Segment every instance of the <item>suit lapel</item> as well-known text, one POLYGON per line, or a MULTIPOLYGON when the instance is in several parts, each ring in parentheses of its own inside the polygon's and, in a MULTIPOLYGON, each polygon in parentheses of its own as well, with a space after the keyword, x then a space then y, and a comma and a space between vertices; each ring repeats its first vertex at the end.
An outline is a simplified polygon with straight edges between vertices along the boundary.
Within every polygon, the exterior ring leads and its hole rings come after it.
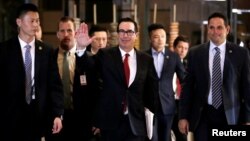
POLYGON ((115 47, 113 50, 111 57, 112 56, 114 61, 114 65, 115 64, 118 71, 117 71, 119 76, 124 83, 125 85, 125 79, 123 66, 123 62, 120 50, 119 51, 119 47, 115 47))
POLYGON ((143 71, 142 67, 143 65, 143 60, 141 56, 140 58, 141 54, 135 49, 136 56, 137 62, 136 60, 137 64, 136 62, 137 68, 134 81, 132 82, 131 86, 134 82, 135 81, 138 79, 139 75, 138 73, 143 71))
POLYGON ((9 54, 15 56, 13 57, 6 56, 10 59, 6 59, 10 61, 9 62, 17 65, 19 67, 15 67, 19 70, 15 70, 19 73, 20 73, 22 79, 25 79, 25 73, 24 62, 22 54, 21 46, 19 41, 18 38, 14 38, 14 39, 11 46, 10 45, 10 50, 11 54, 9 54))
POLYGON ((230 66, 230 60, 232 59, 230 59, 232 56, 233 51, 233 47, 228 43, 226 43, 226 47, 225 58, 224 62, 223 75, 223 81, 225 82, 228 77, 229 74, 228 74, 231 69, 230 66))
MULTIPOLYGON (((166 72, 167 67, 168 65, 167 64, 169 60, 169 53, 167 49, 165 49, 164 56, 163 65, 161 75, 162 77, 165 71, 166 72)), ((153 57, 153 54, 151 49, 150 48, 147 52, 149 55, 153 57)), ((154 66, 155 68, 155 65, 154 66)), ((155 69, 156 71, 156 68, 155 69)), ((157 77, 158 79, 158 76, 157 77)))
POLYGON ((167 49, 165 49, 164 58, 163 66, 162 69, 161 76, 163 76, 163 73, 166 72, 168 71, 166 70, 168 65, 167 66, 169 59, 169 53, 167 49))
MULTIPOLYGON (((145 74, 143 73, 147 68, 144 67, 147 65, 147 62, 145 62, 144 58, 142 53, 136 50, 136 49, 135 47, 136 59, 136 72, 134 80, 131 84, 130 87, 132 87, 135 83, 135 81, 139 80, 141 74, 145 74)), ((151 56, 152 54, 153 53, 149 51, 148 54, 149 52, 151 56)))
POLYGON ((38 75, 40 70, 40 67, 41 63, 40 65, 43 49, 44 51, 43 47, 39 42, 35 41, 35 63, 34 61, 35 67, 35 72, 34 70, 35 74, 34 76, 36 79, 38 75))
MULTIPOLYGON (((201 66, 202 64, 204 69, 203 71, 206 75, 207 79, 205 80, 209 80, 209 82, 211 81, 210 78, 209 63, 209 43, 205 44, 205 45, 201 53, 202 54, 198 54, 204 57, 199 57, 203 59, 202 60, 201 62, 202 62, 201 66)), ((210 83, 207 84, 209 85, 210 83)))

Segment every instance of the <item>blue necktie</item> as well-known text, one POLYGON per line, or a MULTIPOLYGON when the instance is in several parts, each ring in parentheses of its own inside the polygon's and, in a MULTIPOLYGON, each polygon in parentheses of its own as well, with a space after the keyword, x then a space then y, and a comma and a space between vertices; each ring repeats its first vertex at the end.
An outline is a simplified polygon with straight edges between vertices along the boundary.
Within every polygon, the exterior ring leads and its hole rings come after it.
POLYGON ((25 81, 26 85, 25 89, 26 91, 25 90, 26 94, 26 100, 27 104, 30 104, 31 100, 32 88, 32 80, 31 75, 32 65, 32 61, 30 51, 31 47, 30 45, 26 45, 25 48, 26 48, 25 55, 25 63, 24 61, 25 67, 26 78, 25 81))
POLYGON ((215 47, 216 52, 214 56, 213 62, 212 75, 212 104, 214 107, 214 108, 218 109, 222 103, 222 81, 221 66, 220 49, 217 47, 215 47))

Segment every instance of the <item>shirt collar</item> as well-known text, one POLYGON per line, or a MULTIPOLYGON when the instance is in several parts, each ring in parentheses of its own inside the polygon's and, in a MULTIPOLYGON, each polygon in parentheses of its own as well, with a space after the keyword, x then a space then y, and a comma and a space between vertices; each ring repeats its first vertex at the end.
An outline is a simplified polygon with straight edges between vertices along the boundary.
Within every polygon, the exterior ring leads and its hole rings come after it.
POLYGON ((218 47, 220 50, 220 52, 225 52, 226 48, 226 39, 223 43, 218 46, 214 44, 214 43, 210 41, 210 51, 213 51, 215 47, 218 47))
POLYGON ((162 51, 158 52, 152 47, 151 46, 152 54, 159 54, 160 53, 165 54, 165 46, 162 51))
POLYGON ((124 55, 128 53, 129 55, 129 56, 133 57, 135 52, 134 47, 132 50, 128 52, 123 51, 119 46, 119 49, 121 53, 122 57, 126 56, 124 55))
POLYGON ((23 48, 27 45, 27 44, 31 46, 31 47, 35 46, 35 38, 29 43, 27 43, 24 41, 18 36, 19 41, 22 49, 23 48))
MULTIPOLYGON (((76 53, 76 45, 68 51, 70 53, 68 54, 69 56, 76 53)), ((66 51, 64 50, 60 47, 59 46, 59 51, 60 53, 64 53, 66 51)))

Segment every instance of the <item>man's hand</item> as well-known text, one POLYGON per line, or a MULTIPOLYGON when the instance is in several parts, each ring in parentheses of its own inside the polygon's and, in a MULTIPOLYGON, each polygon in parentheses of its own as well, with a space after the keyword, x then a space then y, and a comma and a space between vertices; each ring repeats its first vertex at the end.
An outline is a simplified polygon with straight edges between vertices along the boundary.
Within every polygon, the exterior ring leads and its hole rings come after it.
POLYGON ((57 117, 54 119, 53 126, 52 133, 55 134, 60 132, 62 128, 62 122, 61 118, 57 117))
POLYGON ((250 125, 250 122, 246 122, 245 125, 250 125))
POLYGON ((189 123, 186 119, 182 119, 180 120, 179 120, 178 124, 179 130, 181 133, 187 135, 189 130, 189 123))
POLYGON ((85 23, 81 23, 79 28, 77 29, 75 37, 76 39, 77 45, 77 49, 81 50, 83 49, 90 44, 95 37, 94 36, 90 38, 88 34, 88 25, 85 23))
POLYGON ((95 127, 92 127, 92 131, 94 135, 100 134, 100 129, 95 127))

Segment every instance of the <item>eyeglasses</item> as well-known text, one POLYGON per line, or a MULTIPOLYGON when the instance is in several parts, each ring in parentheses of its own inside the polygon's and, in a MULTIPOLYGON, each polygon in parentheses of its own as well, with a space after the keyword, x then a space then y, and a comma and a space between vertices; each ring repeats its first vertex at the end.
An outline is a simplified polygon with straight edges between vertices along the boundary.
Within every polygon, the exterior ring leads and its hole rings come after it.
POLYGON ((118 32, 120 35, 124 36, 126 32, 127 36, 133 36, 135 33, 136 32, 132 30, 128 30, 126 31, 122 29, 119 29, 118 32))

